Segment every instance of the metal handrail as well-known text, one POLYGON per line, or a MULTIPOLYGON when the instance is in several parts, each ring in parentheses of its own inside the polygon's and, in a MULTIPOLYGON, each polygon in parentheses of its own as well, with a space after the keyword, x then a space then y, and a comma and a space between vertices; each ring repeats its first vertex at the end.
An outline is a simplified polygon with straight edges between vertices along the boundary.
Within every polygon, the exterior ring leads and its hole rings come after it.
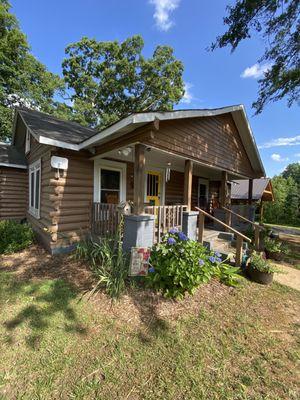
POLYGON ((258 228, 259 229, 265 230, 264 229, 266 228, 262 225, 256 224, 256 223, 239 214, 235 212, 230 209, 227 208, 223 206, 221 208, 228 212, 229 212, 234 215, 241 219, 242 220, 243 220, 258 228))
POLYGON ((207 217, 215 221, 235 234, 240 237, 249 242, 253 241, 248 237, 236 230, 230 226, 226 224, 222 221, 215 217, 203 210, 198 207, 195 207, 196 210, 200 212, 207 217))

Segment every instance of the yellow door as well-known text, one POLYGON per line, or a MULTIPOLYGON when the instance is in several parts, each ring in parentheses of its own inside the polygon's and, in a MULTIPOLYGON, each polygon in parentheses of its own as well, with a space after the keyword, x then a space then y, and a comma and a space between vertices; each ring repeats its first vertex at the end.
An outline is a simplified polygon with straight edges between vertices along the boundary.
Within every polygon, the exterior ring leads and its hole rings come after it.
POLYGON ((159 206, 160 204, 161 190, 161 173, 156 171, 147 171, 146 194, 146 202, 150 204, 148 205, 155 206, 159 206))

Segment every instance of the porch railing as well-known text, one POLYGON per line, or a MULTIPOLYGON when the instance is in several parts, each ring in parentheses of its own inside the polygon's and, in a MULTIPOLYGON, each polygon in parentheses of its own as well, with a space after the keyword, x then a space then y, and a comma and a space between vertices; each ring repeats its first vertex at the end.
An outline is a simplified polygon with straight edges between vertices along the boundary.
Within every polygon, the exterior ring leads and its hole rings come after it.
POLYGON ((251 239, 245 235, 239 232, 230 226, 203 210, 198 207, 195 207, 198 212, 199 210, 199 216, 198 237, 198 241, 203 244, 204 226, 204 221, 206 216, 221 225, 229 231, 235 234, 236 236, 236 246, 235 265, 240 268, 242 261, 243 251, 243 242, 244 240, 250 242, 251 242, 251 239))
POLYGON ((160 242, 163 235, 168 232, 172 228, 176 228, 182 230, 183 212, 187 210, 187 205, 171 205, 169 206, 145 206, 145 213, 155 215, 156 219, 154 233, 154 242, 160 242))
POLYGON ((117 233, 117 231, 120 221, 120 210, 117 204, 107 204, 95 202, 92 204, 91 217, 91 230, 92 234, 103 237, 107 236, 111 236, 117 233))

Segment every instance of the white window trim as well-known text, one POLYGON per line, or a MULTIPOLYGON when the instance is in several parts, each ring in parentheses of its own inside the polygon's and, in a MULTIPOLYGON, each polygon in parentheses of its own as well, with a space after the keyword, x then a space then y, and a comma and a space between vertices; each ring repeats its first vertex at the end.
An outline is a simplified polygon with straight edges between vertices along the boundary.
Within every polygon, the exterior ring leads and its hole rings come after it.
POLYGON ((31 215, 37 219, 40 219, 41 196, 41 159, 38 160, 34 162, 35 163, 30 164, 28 169, 29 171, 29 204, 28 211, 31 215), (36 192, 36 173, 39 169, 40 172, 39 177, 39 207, 37 210, 36 208, 31 206, 31 173, 34 172, 34 186, 33 195, 35 200, 36 192))
POLYGON ((26 130, 25 145, 25 154, 28 154, 30 152, 31 144, 31 136, 29 130, 29 129, 26 130))
POLYGON ((101 182, 101 169, 105 169, 120 172, 120 202, 126 202, 126 191, 127 169, 127 165, 128 164, 109 160, 105 160, 100 158, 95 158, 94 161, 94 202, 100 202, 101 200, 100 194, 101 182))

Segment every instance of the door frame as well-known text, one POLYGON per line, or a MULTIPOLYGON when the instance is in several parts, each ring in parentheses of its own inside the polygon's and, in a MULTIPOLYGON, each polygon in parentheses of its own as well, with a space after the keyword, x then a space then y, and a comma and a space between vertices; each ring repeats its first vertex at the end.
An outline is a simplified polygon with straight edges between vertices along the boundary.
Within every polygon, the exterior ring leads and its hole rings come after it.
POLYGON ((200 196, 200 184, 205 185, 206 187, 206 199, 208 203, 209 193, 209 179, 203 178, 198 177, 198 182, 197 199, 197 203, 199 208, 200 206, 199 200, 200 196))
POLYGON ((144 188, 145 186, 144 197, 144 201, 146 204, 147 198, 147 176, 148 172, 152 172, 150 171, 156 172, 161 174, 161 178, 160 183, 161 181, 161 186, 160 191, 161 189, 160 200, 160 204, 161 206, 165 205, 165 168, 156 167, 151 165, 146 164, 145 171, 145 183, 144 188))

